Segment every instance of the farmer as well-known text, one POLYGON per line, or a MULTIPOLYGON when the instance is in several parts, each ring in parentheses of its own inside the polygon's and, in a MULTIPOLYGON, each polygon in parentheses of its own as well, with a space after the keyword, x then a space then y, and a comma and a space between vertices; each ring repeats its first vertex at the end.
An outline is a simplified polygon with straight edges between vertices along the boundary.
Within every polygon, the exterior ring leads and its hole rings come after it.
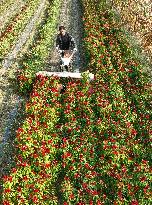
POLYGON ((66 31, 65 27, 64 26, 60 26, 59 29, 59 34, 57 35, 56 42, 56 48, 58 52, 62 54, 62 58, 64 55, 63 49, 64 50, 68 50, 69 52, 70 48, 72 48, 72 50, 76 52, 77 50, 75 41, 73 37, 67 32, 66 31))

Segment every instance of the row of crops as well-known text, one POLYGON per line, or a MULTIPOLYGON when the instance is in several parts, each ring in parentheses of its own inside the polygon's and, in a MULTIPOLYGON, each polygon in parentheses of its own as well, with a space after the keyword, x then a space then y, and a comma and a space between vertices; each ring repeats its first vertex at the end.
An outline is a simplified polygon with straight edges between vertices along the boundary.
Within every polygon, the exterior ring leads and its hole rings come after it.
POLYGON ((1 31, 0 31, 2 35, 2 32, 4 32, 6 28, 10 23, 11 22, 13 22, 13 20, 18 14, 21 9, 23 9, 24 5, 25 7, 25 2, 19 1, 18 1, 15 3, 14 3, 10 1, 6 2, 8 1, 4 2, 6 3, 7 2, 7 4, 3 4, 1 6, 2 10, 1 11, 1 19, 0 17, 1 26, 0 24, 1 31))
POLYGON ((4 0, 6 1, 2 0, 0 3, 0 7, 1 5, 0 9, 1 15, 4 11, 5 13, 11 5, 12 6, 14 3, 14 1, 12 0, 4 0))
MULTIPOLYGON (((41 1, 40 0, 36 0, 32 1, 33 0, 29 0, 24 3, 24 5, 21 1, 20 5, 17 1, 18 5, 12 5, 14 6, 18 6, 16 10, 14 7, 14 12, 13 12, 8 16, 7 16, 7 20, 3 21, 2 24, 0 39, 1 44, 0 49, 0 55, 2 59, 8 54, 13 46, 14 46, 20 35, 23 31, 25 27, 35 13, 36 10, 41 1), (21 5, 21 9, 20 7, 21 5)), ((8 9, 5 11, 6 15, 9 10, 10 9, 8 9)), ((8 2, 6 9, 7 8, 8 8, 9 1, 8 2)), ((5 16, 4 17, 5 19, 5 16)))
POLYGON ((54 44, 54 37, 56 33, 56 31, 58 20, 60 7, 62 2, 58 0, 54 0, 47 9, 43 22, 37 27, 35 35, 28 44, 29 44, 29 48, 27 52, 24 53, 22 59, 18 63, 18 67, 17 73, 16 73, 19 85, 19 89, 20 93, 24 94, 28 92, 31 88, 32 85, 35 78, 35 73, 41 70, 43 70, 46 63, 46 61, 49 56, 51 48, 54 44))
POLYGON ((22 0, 18 0, 15 2, 12 0, 4 0, 6 1, 1 1, 0 4, 0 11, 1 15, 0 19, 1 23, 0 28, 1 26, 1 31, 0 31, 1 33, 4 32, 5 28, 11 23, 12 23, 13 19, 17 15, 22 12, 23 12, 24 7, 27 7, 30 2, 29 0, 24 1, 22 0))
POLYGON ((19 88, 22 95, 30 91, 30 96, 29 100, 26 104, 26 118, 21 126, 17 131, 15 140, 16 150, 15 162, 12 167, 10 174, 3 177, 2 204, 8 205, 13 204, 62 204, 66 205, 70 204, 85 205, 116 204, 147 205, 151 203, 150 192, 150 138, 151 132, 150 126, 151 118, 150 95, 150 85, 148 82, 148 78, 142 71, 142 67, 133 56, 132 50, 127 40, 122 34, 121 30, 116 28, 112 13, 104 10, 100 1, 90 0, 81 0, 83 11, 84 33, 84 45, 86 53, 87 68, 97 76, 94 81, 89 84, 87 74, 83 74, 82 80, 67 79, 67 88, 64 94, 58 93, 58 85, 62 80, 58 78, 52 78, 37 76, 35 79, 34 74, 45 66, 45 60, 49 53, 48 47, 53 44, 53 35, 56 29, 57 18, 59 11, 59 0, 54 0, 48 11, 47 19, 39 30, 33 42, 31 42, 30 52, 26 53, 23 61, 19 63, 20 74, 18 76, 19 88))

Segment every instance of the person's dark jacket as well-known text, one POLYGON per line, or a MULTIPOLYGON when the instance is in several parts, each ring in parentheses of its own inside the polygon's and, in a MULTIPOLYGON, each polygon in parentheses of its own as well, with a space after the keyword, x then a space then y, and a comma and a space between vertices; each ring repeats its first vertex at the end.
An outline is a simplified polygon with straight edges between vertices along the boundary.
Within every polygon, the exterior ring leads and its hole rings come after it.
POLYGON ((56 42, 56 47, 60 46, 59 47, 59 49, 62 50, 69 50, 71 47, 72 49, 76 48, 76 44, 74 38, 66 32, 64 36, 63 36, 60 34, 57 35, 56 42))

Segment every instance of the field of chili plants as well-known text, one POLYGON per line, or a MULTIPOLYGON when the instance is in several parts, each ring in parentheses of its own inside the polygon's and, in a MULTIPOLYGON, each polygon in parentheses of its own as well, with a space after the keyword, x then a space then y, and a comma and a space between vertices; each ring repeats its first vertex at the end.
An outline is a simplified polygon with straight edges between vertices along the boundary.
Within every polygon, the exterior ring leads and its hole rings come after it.
POLYGON ((0 30, 1 28, 0 33, 4 32, 7 26, 12 22, 13 22, 13 20, 16 16, 17 14, 18 16, 19 11, 25 6, 25 2, 21 1, 23 0, 19 0, 14 3, 14 1, 5 1, 5 4, 1 2, 1 7, 0 14, 1 12, 0 23, 1 23, 0 28, 0 30))
POLYGON ((8 10, 9 7, 13 5, 14 1, 12 0, 4 0, 6 1, 1 1, 0 4, 1 8, 0 6, 0 13, 2 13, 7 10, 8 10))
MULTIPOLYGON (((112 12, 106 10, 101 1, 91 0, 81 0, 83 11, 84 33, 84 46, 86 53, 87 68, 95 75, 95 80, 91 82, 88 81, 87 72, 83 74, 82 80, 64 79, 43 77, 39 75, 35 79, 32 90, 22 84, 23 80, 21 77, 19 79, 22 91, 26 91, 30 92, 30 96, 29 100, 26 104, 26 111, 27 115, 23 124, 17 131, 15 142, 16 148, 15 163, 9 174, 3 177, 2 204, 8 205, 15 204, 58 204, 69 205, 73 204, 82 205, 98 205, 103 204, 108 205, 112 204, 117 205, 147 205, 151 204, 150 186, 151 155, 150 143, 151 137, 151 86, 148 75, 143 72, 142 67, 135 57, 133 51, 126 38, 122 34, 121 30, 117 28, 112 12), (61 95, 58 90, 59 83, 66 83, 67 87, 66 91, 61 95)), ((28 63, 27 68, 33 68, 28 63)), ((33 72, 37 71, 35 66, 33 72)))
POLYGON ((10 50, 12 48, 19 37, 19 35, 20 35, 27 24, 32 16, 33 16, 40 2, 40 0, 36 0, 34 1, 28 0, 24 6, 18 12, 11 20, 10 18, 8 23, 4 25, 4 28, 6 28, 2 30, 0 38, 1 44, 0 48, 0 52, 1 58, 5 58, 4 57, 10 50))
POLYGON ((30 100, 26 105, 26 109, 28 116, 24 122, 22 127, 17 130, 16 141, 17 152, 16 163, 12 171, 10 176, 4 176, 5 186, 3 198, 3 204, 34 204, 38 202, 42 204, 49 204, 49 201, 55 200, 53 193, 52 184, 57 177, 57 173, 60 167, 60 165, 56 159, 57 151, 59 150, 55 148, 58 146, 59 137, 56 131, 56 127, 55 126, 58 118, 58 114, 56 109, 57 105, 56 104, 57 96, 55 92, 51 92, 54 88, 52 82, 41 78, 36 81, 30 100), (47 99, 50 100, 51 94, 54 101, 47 103, 47 99))

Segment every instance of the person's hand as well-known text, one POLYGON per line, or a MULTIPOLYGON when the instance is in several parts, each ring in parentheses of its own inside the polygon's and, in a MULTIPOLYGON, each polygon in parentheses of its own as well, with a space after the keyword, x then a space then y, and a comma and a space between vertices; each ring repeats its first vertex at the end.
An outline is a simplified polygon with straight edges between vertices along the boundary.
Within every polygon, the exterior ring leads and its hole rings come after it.
POLYGON ((56 47, 57 52, 60 54, 62 53, 62 50, 59 49, 59 47, 56 47))

